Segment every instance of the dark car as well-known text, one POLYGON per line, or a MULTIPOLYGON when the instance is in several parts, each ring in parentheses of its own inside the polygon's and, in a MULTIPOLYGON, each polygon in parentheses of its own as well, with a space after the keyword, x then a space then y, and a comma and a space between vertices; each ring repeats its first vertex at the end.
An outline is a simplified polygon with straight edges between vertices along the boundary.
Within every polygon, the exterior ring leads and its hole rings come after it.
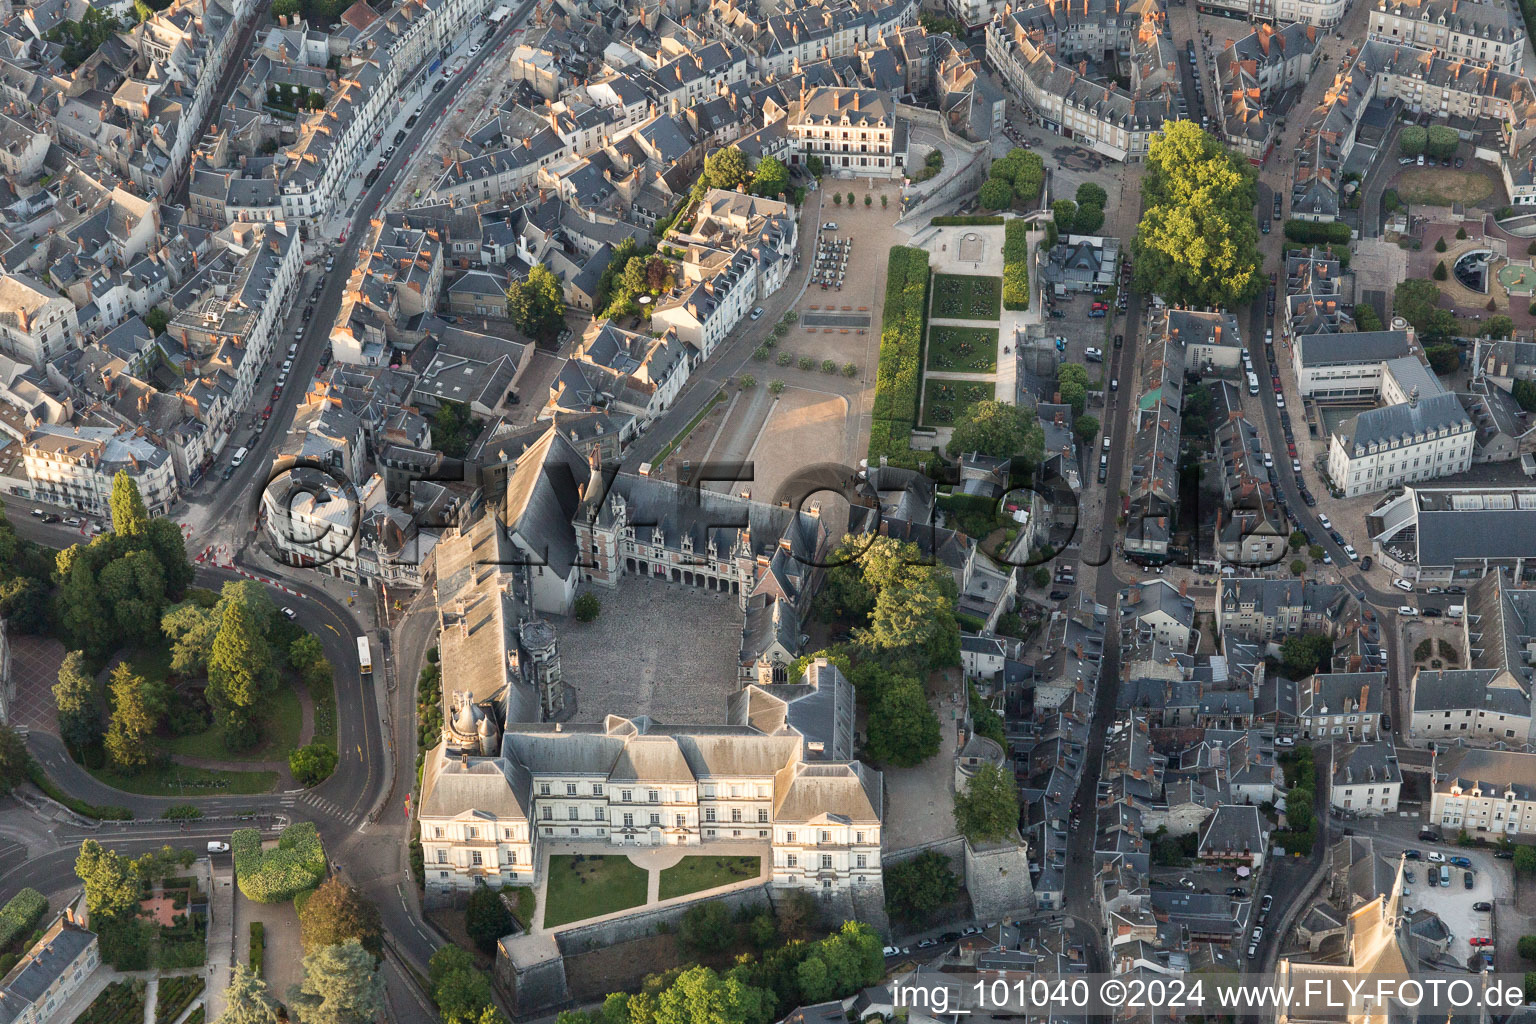
POLYGON ((439 91, 447 84, 445 79, 440 78, 433 84, 432 91, 435 93, 439 91))
POLYGON ((1453 866, 1469 870, 1472 866, 1470 859, 1465 856, 1454 856, 1447 858, 1447 862, 1453 866))
POLYGON ((403 143, 407 136, 407 132, 403 129, 396 133, 393 140, 393 145, 398 146, 403 143))
POLYGON ((1448 594, 1463 594, 1467 591, 1465 587, 1457 585, 1445 587, 1445 592, 1448 594))
POLYGON ((1242 897, 1246 895, 1245 891, 1239 887, 1232 887, 1226 890, 1226 895, 1233 897, 1242 897))
POLYGON ((951 931, 944 933, 939 937, 939 941, 944 943, 957 942, 961 936, 960 933, 951 931))
POLYGON ((1282 217, 1282 196, 1277 192, 1273 197, 1273 219, 1278 220, 1282 217))
POLYGON ((1419 850, 1410 848, 1404 851, 1404 859, 1411 860, 1417 861, 1422 859, 1422 854, 1419 850))
POLYGON ((1373 562, 1373 557, 1368 555, 1363 557, 1360 564, 1363 571, 1368 571, 1372 568, 1373 562))
POLYGON ((1475 879, 1473 870, 1466 870, 1464 873, 1464 888, 1471 891, 1475 886, 1475 879))
POLYGON ((1330 530, 1329 535, 1334 541, 1337 544, 1341 546, 1346 542, 1339 532, 1335 530, 1330 530))
POLYGON ((62 517, 60 515, 52 513, 43 513, 40 517, 41 521, 45 523, 58 523, 62 521, 62 517))
POLYGON ((1496 850, 1493 856, 1498 859, 1512 859, 1514 855, 1512 850, 1496 850))
POLYGON ((1441 617, 1443 613, 1440 609, 1432 608, 1422 608, 1420 614, 1427 618, 1436 618, 1441 617))
POLYGON ((1261 233, 1266 235, 1270 233, 1271 230, 1269 221, 1261 221, 1261 233))
POLYGON ((1114 341, 1114 347, 1117 349, 1122 348, 1124 339, 1122 334, 1116 334, 1114 341))
POLYGON ((224 481, 228 481, 234 473, 236 467, 231 465, 226 467, 222 474, 221 479, 224 481))
POLYGON ((1304 502, 1309 508, 1314 507, 1317 503, 1315 497, 1308 491, 1302 493, 1302 495, 1304 502))
POLYGON ((1066 599, 1069 595, 1067 591, 1056 590, 1051 592, 1049 596, 1051 600, 1061 600, 1066 599))
POLYGON ((1489 902, 1477 902, 1472 905, 1472 909, 1477 912, 1493 912, 1493 905, 1489 902))

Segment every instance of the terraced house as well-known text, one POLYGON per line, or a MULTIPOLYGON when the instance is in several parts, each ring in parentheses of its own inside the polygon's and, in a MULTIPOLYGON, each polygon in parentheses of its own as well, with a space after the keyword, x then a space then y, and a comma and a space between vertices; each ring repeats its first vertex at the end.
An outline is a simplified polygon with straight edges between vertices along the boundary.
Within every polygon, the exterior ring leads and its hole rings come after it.
POLYGON ((1429 820, 1445 828, 1464 829, 1475 836, 1489 835, 1507 839, 1536 833, 1536 754, 1449 746, 1435 756, 1433 771, 1434 785, 1429 820))

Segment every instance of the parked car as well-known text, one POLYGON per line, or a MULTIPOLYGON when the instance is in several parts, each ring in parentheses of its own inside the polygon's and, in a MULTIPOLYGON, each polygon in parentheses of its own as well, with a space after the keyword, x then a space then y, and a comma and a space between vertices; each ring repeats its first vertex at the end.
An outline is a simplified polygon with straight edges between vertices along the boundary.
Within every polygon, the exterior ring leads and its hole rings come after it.
POLYGON ((1413 584, 1409 581, 1403 578, 1395 578, 1392 582, 1393 586, 1405 592, 1412 592, 1413 588, 1413 584))
POLYGON ((1472 890, 1475 886, 1475 879, 1473 870, 1465 870, 1463 874, 1464 886, 1465 890, 1472 890))
POLYGON ((1404 859, 1417 861, 1422 859, 1422 854, 1419 850, 1410 848, 1404 851, 1404 859))
POLYGON ((1371 569, 1373 564, 1373 556, 1367 555, 1362 558, 1360 564, 1362 569, 1367 571, 1371 569))
POLYGON ((1437 851, 1431 851, 1428 856, 1429 863, 1440 863, 1442 864, 1447 860, 1444 854, 1437 851))
POLYGON ((40 518, 43 523, 56 524, 61 522, 63 518, 59 515, 54 513, 43 513, 40 518))
POLYGON ((1469 946, 1476 948, 1479 947, 1490 947, 1494 944, 1492 938, 1484 936, 1476 936, 1469 939, 1469 946))
POLYGON ((752 310, 749 318, 754 321, 758 320, 763 316, 764 312, 763 307, 757 307, 752 310))
POLYGON ((1472 863, 1468 857, 1458 855, 1449 857, 1447 862, 1453 866, 1469 869, 1472 867, 1472 863))
POLYGON ((1262 913, 1268 913, 1272 907, 1273 901, 1273 895, 1266 894, 1262 899, 1260 909, 1262 913))
POLYGON ((291 607, 286 606, 282 608, 282 614, 291 621, 295 621, 297 617, 295 610, 291 607))
POLYGON ((228 843, 217 841, 209 841, 207 844, 207 852, 211 854, 216 853, 229 853, 230 847, 228 843))
POLYGON ((1422 609, 1421 613, 1424 617, 1431 618, 1437 618, 1442 616, 1441 610, 1433 607, 1422 609))
POLYGON ((1491 902, 1482 901, 1473 904, 1472 909, 1477 912, 1493 912, 1493 906, 1491 902))
POLYGON ((1400 616, 1409 617, 1417 616, 1419 613, 1418 609, 1411 606, 1404 605, 1398 607, 1397 611, 1400 616))
POLYGON ((1066 591, 1057 590, 1050 593, 1049 598, 1057 601, 1066 599, 1070 594, 1066 591))

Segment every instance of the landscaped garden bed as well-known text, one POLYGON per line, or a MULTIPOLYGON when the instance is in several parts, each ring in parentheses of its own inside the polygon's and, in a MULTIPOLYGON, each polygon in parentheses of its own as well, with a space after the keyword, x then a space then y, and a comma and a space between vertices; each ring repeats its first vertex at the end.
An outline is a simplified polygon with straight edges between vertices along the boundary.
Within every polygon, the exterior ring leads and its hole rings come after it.
POLYGON ((74 1024, 142 1024, 145 1013, 145 994, 146 984, 141 978, 128 981, 114 982, 108 985, 76 1020, 74 1024))
POLYGON ((981 328, 942 326, 934 326, 929 328, 926 367, 928 371, 944 371, 990 373, 996 370, 998 330, 994 328, 981 328))
POLYGON ((987 276, 936 274, 933 281, 932 318, 984 320, 996 321, 1000 317, 1002 284, 1000 278, 987 276))
POLYGON ((158 986, 155 1011, 155 1024, 171 1024, 204 990, 206 986, 205 980, 199 975, 161 977, 158 986))
POLYGON ((550 857, 543 924, 547 928, 644 905, 647 893, 647 872, 631 862, 627 856, 554 855, 550 857))
POLYGON ((957 422, 972 405, 994 397, 995 387, 991 382, 984 383, 940 380, 927 380, 924 387, 923 423, 928 426, 950 426, 957 422))

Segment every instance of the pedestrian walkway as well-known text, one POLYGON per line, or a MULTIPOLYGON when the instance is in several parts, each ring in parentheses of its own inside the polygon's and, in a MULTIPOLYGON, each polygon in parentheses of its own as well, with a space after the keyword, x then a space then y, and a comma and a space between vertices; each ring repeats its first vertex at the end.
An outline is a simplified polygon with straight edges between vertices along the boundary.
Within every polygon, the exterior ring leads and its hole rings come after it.
POLYGON ((363 816, 356 812, 348 812, 335 803, 310 790, 299 792, 290 790, 284 793, 279 802, 281 807, 287 811, 301 806, 310 807, 322 812, 334 820, 356 827, 361 821, 363 816))

